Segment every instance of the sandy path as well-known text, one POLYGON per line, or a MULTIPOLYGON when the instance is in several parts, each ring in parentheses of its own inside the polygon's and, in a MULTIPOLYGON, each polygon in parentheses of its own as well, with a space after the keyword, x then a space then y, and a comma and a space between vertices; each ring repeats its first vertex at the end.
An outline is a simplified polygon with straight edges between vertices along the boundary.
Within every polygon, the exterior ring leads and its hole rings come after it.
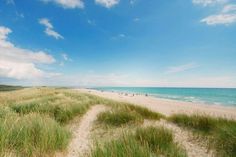
POLYGON ((236 107, 228 107, 213 105, 199 104, 201 103, 186 102, 174 100, 164 99, 148 96, 148 97, 141 95, 136 95, 128 94, 130 95, 121 94, 114 92, 110 92, 104 91, 102 92, 97 90, 85 89, 75 89, 78 91, 93 94, 102 97, 112 99, 118 101, 127 102, 142 106, 154 111, 159 112, 168 116, 175 113, 196 114, 196 113, 201 114, 207 114, 218 117, 230 118, 236 119, 236 107))
POLYGON ((95 105, 83 116, 79 123, 75 124, 73 124, 72 129, 73 135, 71 143, 69 144, 67 157, 76 157, 83 156, 87 153, 89 152, 90 146, 90 131, 92 127, 93 122, 96 120, 98 114, 106 110, 106 107, 103 105, 95 105))
MULTIPOLYGON (((159 122, 155 122, 154 126, 155 125, 158 126, 162 126, 173 131, 174 137, 174 141, 181 145, 186 150, 188 157, 213 157, 213 152, 209 151, 203 146, 195 140, 192 139, 193 135, 189 132, 183 129, 172 123, 168 122, 164 120, 160 120, 159 122)), ((145 121, 144 126, 148 126, 153 125, 153 123, 149 121, 145 121)))

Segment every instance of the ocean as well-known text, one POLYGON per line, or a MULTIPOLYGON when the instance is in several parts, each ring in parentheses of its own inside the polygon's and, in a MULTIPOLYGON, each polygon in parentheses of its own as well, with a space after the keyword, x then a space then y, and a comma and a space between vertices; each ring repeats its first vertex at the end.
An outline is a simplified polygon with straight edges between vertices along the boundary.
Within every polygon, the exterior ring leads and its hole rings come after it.
POLYGON ((110 91, 127 93, 144 94, 142 95, 148 94, 148 95, 160 98, 176 100, 191 102, 204 103, 204 104, 213 105, 232 106, 236 107, 236 88, 171 88, 151 87, 100 87, 98 88, 93 88, 93 89, 106 91, 110 91))

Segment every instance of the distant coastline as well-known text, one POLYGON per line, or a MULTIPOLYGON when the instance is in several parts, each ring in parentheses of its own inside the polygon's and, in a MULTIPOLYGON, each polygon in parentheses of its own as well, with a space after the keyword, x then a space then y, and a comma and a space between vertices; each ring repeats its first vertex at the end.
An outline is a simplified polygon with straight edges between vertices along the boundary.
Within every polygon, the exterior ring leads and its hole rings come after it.
POLYGON ((165 87, 99 87, 95 88, 90 88, 96 90, 113 92, 135 94, 147 95, 152 96, 158 98, 174 100, 189 102, 198 103, 209 105, 219 105, 223 106, 236 107, 236 88, 193 88, 165 87))
POLYGON ((150 95, 146 96, 142 94, 121 93, 113 91, 113 92, 109 91, 93 89, 78 88, 74 90, 77 90, 81 92, 86 93, 87 93, 114 100, 116 101, 132 103, 132 104, 136 104, 141 106, 146 107, 153 111, 162 113, 163 114, 167 116, 178 113, 191 114, 206 114, 217 117, 222 117, 232 119, 230 118, 236 119, 236 107, 232 106, 226 106, 215 104, 206 104, 195 102, 189 102, 178 100, 167 99, 163 98, 159 98, 151 96, 150 95))

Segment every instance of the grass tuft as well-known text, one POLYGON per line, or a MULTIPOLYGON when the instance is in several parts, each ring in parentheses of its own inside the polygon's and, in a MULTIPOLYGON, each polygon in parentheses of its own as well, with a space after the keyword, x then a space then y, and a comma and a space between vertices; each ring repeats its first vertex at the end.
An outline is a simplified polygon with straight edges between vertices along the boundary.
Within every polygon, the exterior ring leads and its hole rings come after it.
POLYGON ((186 157, 186 154, 184 150, 183 150, 179 147, 173 142, 173 136, 171 131, 161 128, 149 127, 147 128, 140 128, 135 131, 135 133, 128 133, 124 134, 121 138, 107 142, 103 145, 99 145, 97 144, 95 148, 91 151, 91 157, 139 157, 164 156, 162 155, 169 157, 186 157))
POLYGON ((20 156, 41 156, 45 154, 51 153, 57 150, 61 150, 65 149, 69 141, 70 137, 70 133, 62 127, 52 119, 38 114, 30 114, 23 116, 15 116, 7 117, 7 119, 1 119, 0 126, 0 154, 4 156, 7 150, 16 154, 20 156))
POLYGON ((151 150, 157 154, 158 154, 170 157, 184 157, 186 156, 186 152, 177 145, 173 140, 173 135, 171 131, 162 127, 158 128, 154 127, 151 126, 151 127, 137 129, 136 133, 135 134, 136 139, 143 145, 148 145, 148 146, 151 150))
POLYGON ((130 104, 126 106, 129 110, 134 111, 140 114, 143 118, 153 120, 158 120, 165 117, 165 116, 157 112, 154 112, 144 107, 133 105, 130 104))
POLYGON ((202 116, 203 115, 192 115, 190 116, 181 114, 177 114, 170 117, 169 120, 175 123, 180 126, 187 128, 195 132, 195 133, 199 133, 202 137, 207 137, 208 141, 209 148, 213 148, 215 151, 215 155, 221 157, 234 157, 236 153, 236 121, 219 118, 214 118, 206 115, 202 116))
POLYGON ((209 116, 193 115, 189 116, 184 114, 176 114, 169 117, 169 120, 179 125, 180 126, 182 126, 197 130, 202 132, 207 133, 214 129, 216 125, 217 121, 213 118, 209 116))
POLYGON ((121 110, 114 110, 112 111, 107 111, 99 114, 98 117, 98 122, 103 123, 107 124, 105 125, 117 126, 121 126, 125 124, 137 123, 141 123, 143 122, 143 118, 138 114, 134 112, 128 112, 121 110))
POLYGON ((113 140, 104 144, 103 146, 97 144, 95 148, 93 149, 91 153, 91 157, 151 157, 152 155, 147 146, 141 146, 137 140, 132 136, 131 136, 126 135, 121 138, 117 140, 113 140))

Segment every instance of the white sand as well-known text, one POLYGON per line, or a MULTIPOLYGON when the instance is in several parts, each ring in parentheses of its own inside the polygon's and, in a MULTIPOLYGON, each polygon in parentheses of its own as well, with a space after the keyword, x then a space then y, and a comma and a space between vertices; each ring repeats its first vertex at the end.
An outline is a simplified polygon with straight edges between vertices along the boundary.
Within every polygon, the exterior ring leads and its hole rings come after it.
POLYGON ((162 99, 148 96, 140 95, 135 95, 133 96, 132 94, 126 95, 122 95, 118 93, 114 92, 105 92, 107 91, 102 92, 97 90, 85 89, 75 89, 79 91, 92 94, 106 98, 107 98, 119 101, 132 103, 138 105, 146 107, 154 111, 159 112, 168 116, 174 113, 199 114, 208 114, 214 116, 220 117, 231 118, 236 119, 236 107, 228 107, 213 105, 209 105, 196 103, 179 101, 172 100, 166 99, 162 99))
POLYGON ((90 137, 90 131, 92 127, 93 122, 96 120, 98 114, 106 110, 106 107, 103 105, 95 105, 83 116, 79 123, 72 124, 75 126, 71 126, 73 133, 73 138, 68 148, 68 153, 67 157, 75 157, 84 156, 88 153, 91 146, 90 137))

